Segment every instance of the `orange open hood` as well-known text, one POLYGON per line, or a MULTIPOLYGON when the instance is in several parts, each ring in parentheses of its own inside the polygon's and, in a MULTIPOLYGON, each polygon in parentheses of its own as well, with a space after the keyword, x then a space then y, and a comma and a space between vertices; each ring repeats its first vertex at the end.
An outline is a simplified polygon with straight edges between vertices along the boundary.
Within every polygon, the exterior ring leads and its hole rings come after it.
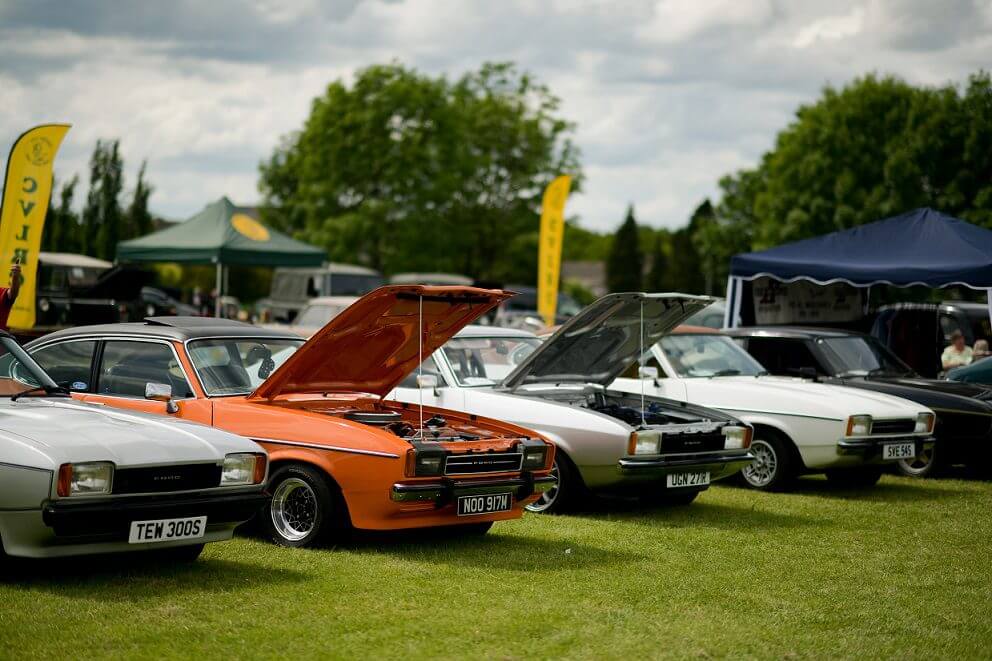
POLYGON ((302 346, 251 395, 251 399, 270 399, 287 394, 334 392, 362 392, 384 396, 418 367, 421 354, 425 359, 459 331, 512 295, 505 291, 456 286, 430 286, 410 285, 381 287, 361 298, 333 319, 302 346), (421 304, 423 319, 422 349, 418 344, 421 304))

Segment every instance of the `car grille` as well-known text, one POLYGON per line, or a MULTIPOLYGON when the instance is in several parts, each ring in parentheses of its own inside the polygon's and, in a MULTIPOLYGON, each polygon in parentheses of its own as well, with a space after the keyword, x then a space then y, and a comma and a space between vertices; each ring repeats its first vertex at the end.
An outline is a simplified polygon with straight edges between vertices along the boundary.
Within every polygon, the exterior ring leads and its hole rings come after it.
POLYGON ((131 494, 182 491, 217 487, 220 483, 222 467, 216 464, 189 464, 151 467, 118 469, 114 472, 112 493, 117 494, 131 494))
POLYGON ((498 454, 481 454, 451 455, 446 458, 445 467, 445 475, 460 475, 498 472, 519 472, 522 464, 522 453, 500 453, 498 454))
POLYGON ((899 419, 895 420, 877 420, 872 422, 871 435, 894 434, 904 434, 913 433, 916 425, 916 421, 912 419, 899 419))
POLYGON ((662 454, 675 453, 686 453, 719 451, 724 449, 725 439, 722 433, 686 433, 682 434, 663 434, 661 448, 662 454))

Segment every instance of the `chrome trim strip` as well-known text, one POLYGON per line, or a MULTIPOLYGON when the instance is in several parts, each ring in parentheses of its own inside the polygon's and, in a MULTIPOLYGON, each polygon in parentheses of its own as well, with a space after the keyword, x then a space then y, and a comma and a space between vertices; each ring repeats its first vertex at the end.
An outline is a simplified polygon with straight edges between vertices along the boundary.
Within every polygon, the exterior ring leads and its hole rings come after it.
POLYGON ((390 453, 367 450, 362 450, 349 448, 345 448, 338 446, 323 445, 285 440, 251 437, 251 440, 261 443, 268 443, 313 449, 373 456, 396 459, 400 458, 400 455, 390 453))
POLYGON ((522 468, 523 453, 497 453, 495 454, 469 455, 450 455, 446 457, 444 475, 477 475, 489 473, 511 473, 520 472, 522 468), (498 460, 517 459, 516 468, 494 468, 491 470, 483 470, 464 472, 455 472, 459 469, 468 466, 475 466, 479 465, 476 460, 481 459, 494 459, 498 460), (448 469, 452 464, 453 459, 455 471, 449 471, 448 469))

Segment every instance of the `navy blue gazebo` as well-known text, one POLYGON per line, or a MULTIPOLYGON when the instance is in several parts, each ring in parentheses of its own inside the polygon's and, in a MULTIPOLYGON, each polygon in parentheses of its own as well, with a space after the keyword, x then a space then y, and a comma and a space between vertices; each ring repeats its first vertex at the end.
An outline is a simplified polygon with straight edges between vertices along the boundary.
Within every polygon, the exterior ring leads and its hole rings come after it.
POLYGON ((725 326, 735 327, 739 324, 743 282, 768 277, 784 282, 804 280, 824 285, 842 282, 857 287, 869 287, 875 284, 902 286, 922 285, 935 288, 957 285, 986 290, 992 315, 992 232, 929 208, 921 208, 900 215, 857 227, 760 251, 737 255, 732 258, 728 281, 725 326))

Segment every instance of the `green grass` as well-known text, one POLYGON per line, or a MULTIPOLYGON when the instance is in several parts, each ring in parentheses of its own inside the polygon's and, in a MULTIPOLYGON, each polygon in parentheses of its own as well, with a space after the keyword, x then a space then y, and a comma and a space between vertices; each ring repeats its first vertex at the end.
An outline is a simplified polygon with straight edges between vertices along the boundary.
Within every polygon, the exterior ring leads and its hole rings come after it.
POLYGON ((114 562, 100 567, 78 560, 58 566, 40 565, 0 581, 0 655, 11 658, 145 657, 443 657, 447 658, 794 657, 989 657, 992 642, 992 483, 977 481, 917 481, 887 476, 875 490, 838 491, 819 478, 803 479, 795 494, 765 494, 729 487, 713 487, 689 507, 668 509, 624 503, 567 517, 528 515, 521 521, 498 524, 487 537, 474 539, 389 539, 335 549, 294 551, 247 538, 210 546, 195 565, 176 568, 114 562))

